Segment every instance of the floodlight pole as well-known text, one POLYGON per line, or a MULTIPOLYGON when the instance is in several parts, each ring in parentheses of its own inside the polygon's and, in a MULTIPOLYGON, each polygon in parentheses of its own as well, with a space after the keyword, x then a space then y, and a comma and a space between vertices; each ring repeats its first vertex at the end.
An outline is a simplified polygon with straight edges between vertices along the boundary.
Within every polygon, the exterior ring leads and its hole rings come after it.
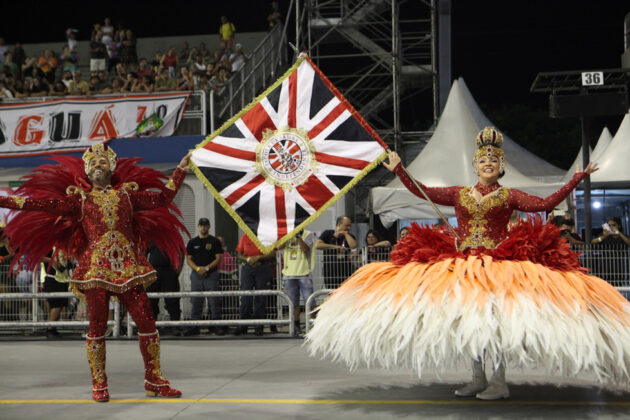
MULTIPOLYGON (((584 239, 585 244, 590 244, 592 239, 592 222, 591 199, 591 186, 590 175, 587 175, 583 182, 584 182, 583 196, 584 202, 584 222, 585 226, 584 239)), ((590 119, 581 115, 580 119, 582 142, 582 170, 584 170, 589 163, 590 159, 590 150, 589 127, 590 119)))

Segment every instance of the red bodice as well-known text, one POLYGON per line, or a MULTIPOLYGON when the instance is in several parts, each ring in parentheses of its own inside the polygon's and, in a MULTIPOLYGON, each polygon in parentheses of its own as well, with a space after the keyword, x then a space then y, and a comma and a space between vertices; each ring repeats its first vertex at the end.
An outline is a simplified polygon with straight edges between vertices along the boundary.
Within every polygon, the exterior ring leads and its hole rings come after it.
POLYGON ((140 248, 140 239, 134 229, 133 218, 134 210, 152 209, 168 205, 174 197, 182 183, 186 172, 178 168, 169 180, 163 192, 138 191, 138 186, 135 182, 124 183, 116 187, 109 186, 104 189, 94 187, 90 192, 75 186, 67 188, 68 197, 61 199, 32 199, 20 196, 0 197, 0 206, 20 210, 38 210, 68 216, 80 223, 87 240, 87 245, 79 256, 79 263, 73 274, 73 285, 79 289, 87 289, 93 287, 103 287, 116 292, 123 292, 136 285, 152 281, 155 276, 155 272, 146 259, 140 248))
MULTIPOLYGON (((479 248, 494 249, 507 237, 507 226, 513 210, 529 212, 550 211, 566 198, 569 194, 586 176, 585 172, 575 173, 570 182, 548 197, 544 198, 533 196, 516 189, 502 187, 498 183, 488 186, 484 186, 479 183, 474 187, 455 186, 451 187, 428 187, 416 181, 434 203, 441 205, 454 206, 458 223, 457 232, 461 239, 458 244, 458 249, 470 251, 479 248)), ((422 195, 400 163, 394 170, 406 187, 414 194, 423 199, 422 195)))

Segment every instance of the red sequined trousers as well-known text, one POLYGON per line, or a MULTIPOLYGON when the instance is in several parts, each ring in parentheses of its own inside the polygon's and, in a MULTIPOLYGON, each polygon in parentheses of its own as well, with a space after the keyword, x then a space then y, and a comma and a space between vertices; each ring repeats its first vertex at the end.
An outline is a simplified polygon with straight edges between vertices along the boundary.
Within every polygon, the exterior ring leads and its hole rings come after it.
POLYGON ((102 288, 94 288, 85 290, 85 295, 89 311, 89 319, 90 323, 89 332, 86 339, 87 354, 91 372, 94 392, 107 389, 107 377, 105 371, 105 331, 107 322, 110 296, 116 296, 132 317, 138 328, 140 350, 144 361, 145 371, 145 389, 150 389, 169 386, 169 382, 163 378, 160 366, 160 350, 159 335, 155 327, 155 323, 150 302, 143 287, 137 286, 121 294, 114 293, 102 288))

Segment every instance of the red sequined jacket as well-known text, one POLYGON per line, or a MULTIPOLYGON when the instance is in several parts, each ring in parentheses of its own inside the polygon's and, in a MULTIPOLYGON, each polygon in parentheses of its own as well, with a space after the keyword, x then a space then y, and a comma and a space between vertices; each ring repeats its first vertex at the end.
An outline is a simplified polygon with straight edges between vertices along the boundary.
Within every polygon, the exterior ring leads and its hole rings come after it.
MULTIPOLYGON (((494 249, 507 237, 507 226, 513 210, 529 212, 550 211, 569 195, 572 190, 586 177, 586 172, 575 173, 570 182, 545 199, 533 196, 516 189, 502 187, 498 182, 486 187, 480 183, 472 187, 457 186, 449 187, 428 187, 416 181, 434 203, 441 205, 454 206, 458 224, 457 232, 461 239, 457 245, 459 251, 472 250, 479 248, 494 249), (473 195, 473 189, 477 190, 482 197, 479 202, 473 195)), ((405 186, 415 195, 424 198, 402 166, 398 164, 394 170, 405 186)))
POLYGON ((22 210, 37 210, 71 217, 81 224, 88 242, 87 246, 79 257, 78 266, 74 271, 72 278, 72 285, 80 290, 96 287, 102 287, 117 293, 121 293, 138 284, 146 285, 155 280, 155 272, 139 249, 138 238, 135 238, 133 227, 133 211, 158 208, 169 204, 176 194, 184 179, 186 172, 177 168, 169 180, 163 192, 139 191, 136 183, 132 182, 124 183, 117 187, 97 188, 87 191, 75 186, 68 187, 66 199, 32 199, 21 196, 0 196, 0 207, 22 210))

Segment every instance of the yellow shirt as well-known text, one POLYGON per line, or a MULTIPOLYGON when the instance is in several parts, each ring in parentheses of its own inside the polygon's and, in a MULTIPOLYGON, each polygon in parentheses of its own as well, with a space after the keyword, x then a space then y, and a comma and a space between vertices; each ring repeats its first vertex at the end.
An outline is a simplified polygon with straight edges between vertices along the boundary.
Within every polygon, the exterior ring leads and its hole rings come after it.
POLYGON ((222 40, 229 40, 233 38, 235 31, 235 27, 233 23, 228 22, 226 23, 221 25, 220 28, 219 32, 222 40))
POLYGON ((309 253, 310 255, 305 254, 300 247, 295 238, 287 243, 284 249, 284 267, 281 273, 286 277, 294 277, 305 276, 309 274, 311 265, 310 261, 313 249, 313 239, 310 231, 304 230, 302 236, 305 243, 311 248, 309 253))

